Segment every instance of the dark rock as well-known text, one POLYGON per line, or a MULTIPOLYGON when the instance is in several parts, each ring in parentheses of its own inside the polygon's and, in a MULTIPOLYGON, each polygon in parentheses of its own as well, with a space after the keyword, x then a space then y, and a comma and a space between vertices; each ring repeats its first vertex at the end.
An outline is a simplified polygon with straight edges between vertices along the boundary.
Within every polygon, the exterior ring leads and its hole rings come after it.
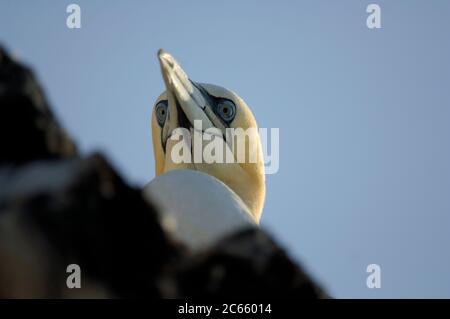
MULTIPOLYGON (((140 191, 128 187, 100 155, 95 155, 83 160, 73 159, 55 162, 41 162, 23 166, 17 169, 3 169, 0 173, 0 229, 8 228, 13 233, 20 234, 19 238, 25 242, 23 246, 34 247, 36 242, 30 238, 37 237, 41 243, 40 247, 49 247, 41 250, 45 256, 52 255, 54 275, 51 281, 47 281, 48 286, 53 286, 54 295, 70 295, 69 289, 65 287, 67 274, 65 272, 68 264, 78 264, 85 275, 104 287, 111 295, 121 297, 134 297, 141 296, 160 297, 164 295, 159 286, 159 280, 166 265, 179 256, 178 249, 166 235, 160 225, 156 212, 153 207, 144 200, 140 191)), ((42 264, 37 262, 36 269, 42 264)))
POLYGON ((29 69, 17 63, 0 47, 0 145, 1 149, 0 156, 0 163, 20 164, 38 159, 61 158, 76 155, 76 146, 57 122, 44 97, 42 90, 29 69))
POLYGON ((180 266, 175 277, 181 295, 192 297, 243 298, 243 297, 260 298, 322 298, 327 297, 322 291, 310 278, 264 231, 256 229, 249 229, 235 234, 223 239, 213 248, 195 256, 180 266))

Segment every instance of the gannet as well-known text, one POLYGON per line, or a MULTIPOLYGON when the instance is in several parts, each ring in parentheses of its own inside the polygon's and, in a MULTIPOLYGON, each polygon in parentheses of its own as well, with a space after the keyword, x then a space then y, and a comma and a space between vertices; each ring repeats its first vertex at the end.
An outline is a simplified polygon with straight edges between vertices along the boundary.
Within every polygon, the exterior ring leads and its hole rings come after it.
POLYGON ((257 124, 252 112, 243 99, 231 91, 215 85, 195 82, 190 79, 172 55, 161 49, 157 53, 166 89, 157 99, 153 108, 151 122, 156 177, 143 188, 144 196, 160 207, 163 223, 172 233, 174 237, 184 243, 193 250, 207 247, 224 236, 242 228, 258 226, 262 212, 265 198, 265 185, 264 162, 260 138, 257 132, 257 124), (204 150, 213 139, 223 143, 224 153, 231 154, 232 161, 210 162, 195 160, 196 145, 204 150), (189 161, 180 162, 174 159, 175 147, 179 147, 181 138, 173 138, 178 127, 189 130, 192 140, 184 145, 190 150, 189 161), (226 140, 229 128, 252 129, 257 133, 226 140), (245 147, 245 159, 239 161, 236 146, 239 138, 245 147), (199 134, 204 134, 204 138, 198 139, 199 134))

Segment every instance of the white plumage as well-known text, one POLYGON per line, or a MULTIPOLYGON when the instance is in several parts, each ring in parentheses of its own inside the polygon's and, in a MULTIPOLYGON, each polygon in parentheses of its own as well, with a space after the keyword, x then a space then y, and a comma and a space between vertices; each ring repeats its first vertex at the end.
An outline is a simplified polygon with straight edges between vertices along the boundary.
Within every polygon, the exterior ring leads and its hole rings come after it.
POLYGON ((213 177, 202 172, 191 170, 173 170, 157 177, 144 188, 144 196, 157 205, 162 214, 163 224, 173 236, 194 250, 206 248, 224 236, 240 229, 256 226, 247 207, 237 195, 225 184, 213 177))

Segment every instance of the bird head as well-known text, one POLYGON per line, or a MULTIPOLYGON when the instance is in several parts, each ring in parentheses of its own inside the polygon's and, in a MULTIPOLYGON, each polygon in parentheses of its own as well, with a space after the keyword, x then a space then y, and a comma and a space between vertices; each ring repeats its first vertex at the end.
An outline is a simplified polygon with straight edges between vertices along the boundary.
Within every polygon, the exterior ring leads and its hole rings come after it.
POLYGON ((237 194, 248 207, 254 220, 259 222, 265 198, 265 185, 264 162, 260 138, 258 133, 257 124, 252 112, 243 99, 231 91, 215 85, 193 82, 173 57, 163 50, 159 50, 158 57, 166 89, 156 100, 152 114, 152 135, 155 163, 155 176, 177 169, 190 169, 200 171, 210 175, 221 181, 237 194), (181 128, 190 133, 188 137, 177 133, 181 128), (209 158, 207 154, 212 154, 213 159, 209 158), (182 155, 182 162, 177 156, 182 155))

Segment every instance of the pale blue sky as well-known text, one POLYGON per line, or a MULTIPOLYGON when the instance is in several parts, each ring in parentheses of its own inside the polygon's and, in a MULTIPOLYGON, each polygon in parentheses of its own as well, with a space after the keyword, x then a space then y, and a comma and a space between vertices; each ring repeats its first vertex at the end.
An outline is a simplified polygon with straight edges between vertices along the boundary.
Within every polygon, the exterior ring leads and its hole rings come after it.
POLYGON ((262 223, 336 297, 450 297, 450 61, 450 2, 446 1, 184 1, 34 1, 0 0, 0 42, 35 69, 58 116, 86 154, 95 150, 104 151, 130 182, 139 186, 154 178, 150 126, 152 103, 164 88, 155 54, 161 46, 175 56, 193 80, 221 85, 234 90, 244 98, 253 110, 260 127, 280 127, 280 171, 267 177, 267 198, 262 223), (382 8, 382 30, 369 30, 366 26, 366 5, 377 2, 382 8), (66 29, 66 6, 72 2, 80 4, 82 12, 82 28, 77 30, 66 29), (382 288, 373 290, 366 288, 366 266, 372 263, 380 264, 382 269, 382 288))

